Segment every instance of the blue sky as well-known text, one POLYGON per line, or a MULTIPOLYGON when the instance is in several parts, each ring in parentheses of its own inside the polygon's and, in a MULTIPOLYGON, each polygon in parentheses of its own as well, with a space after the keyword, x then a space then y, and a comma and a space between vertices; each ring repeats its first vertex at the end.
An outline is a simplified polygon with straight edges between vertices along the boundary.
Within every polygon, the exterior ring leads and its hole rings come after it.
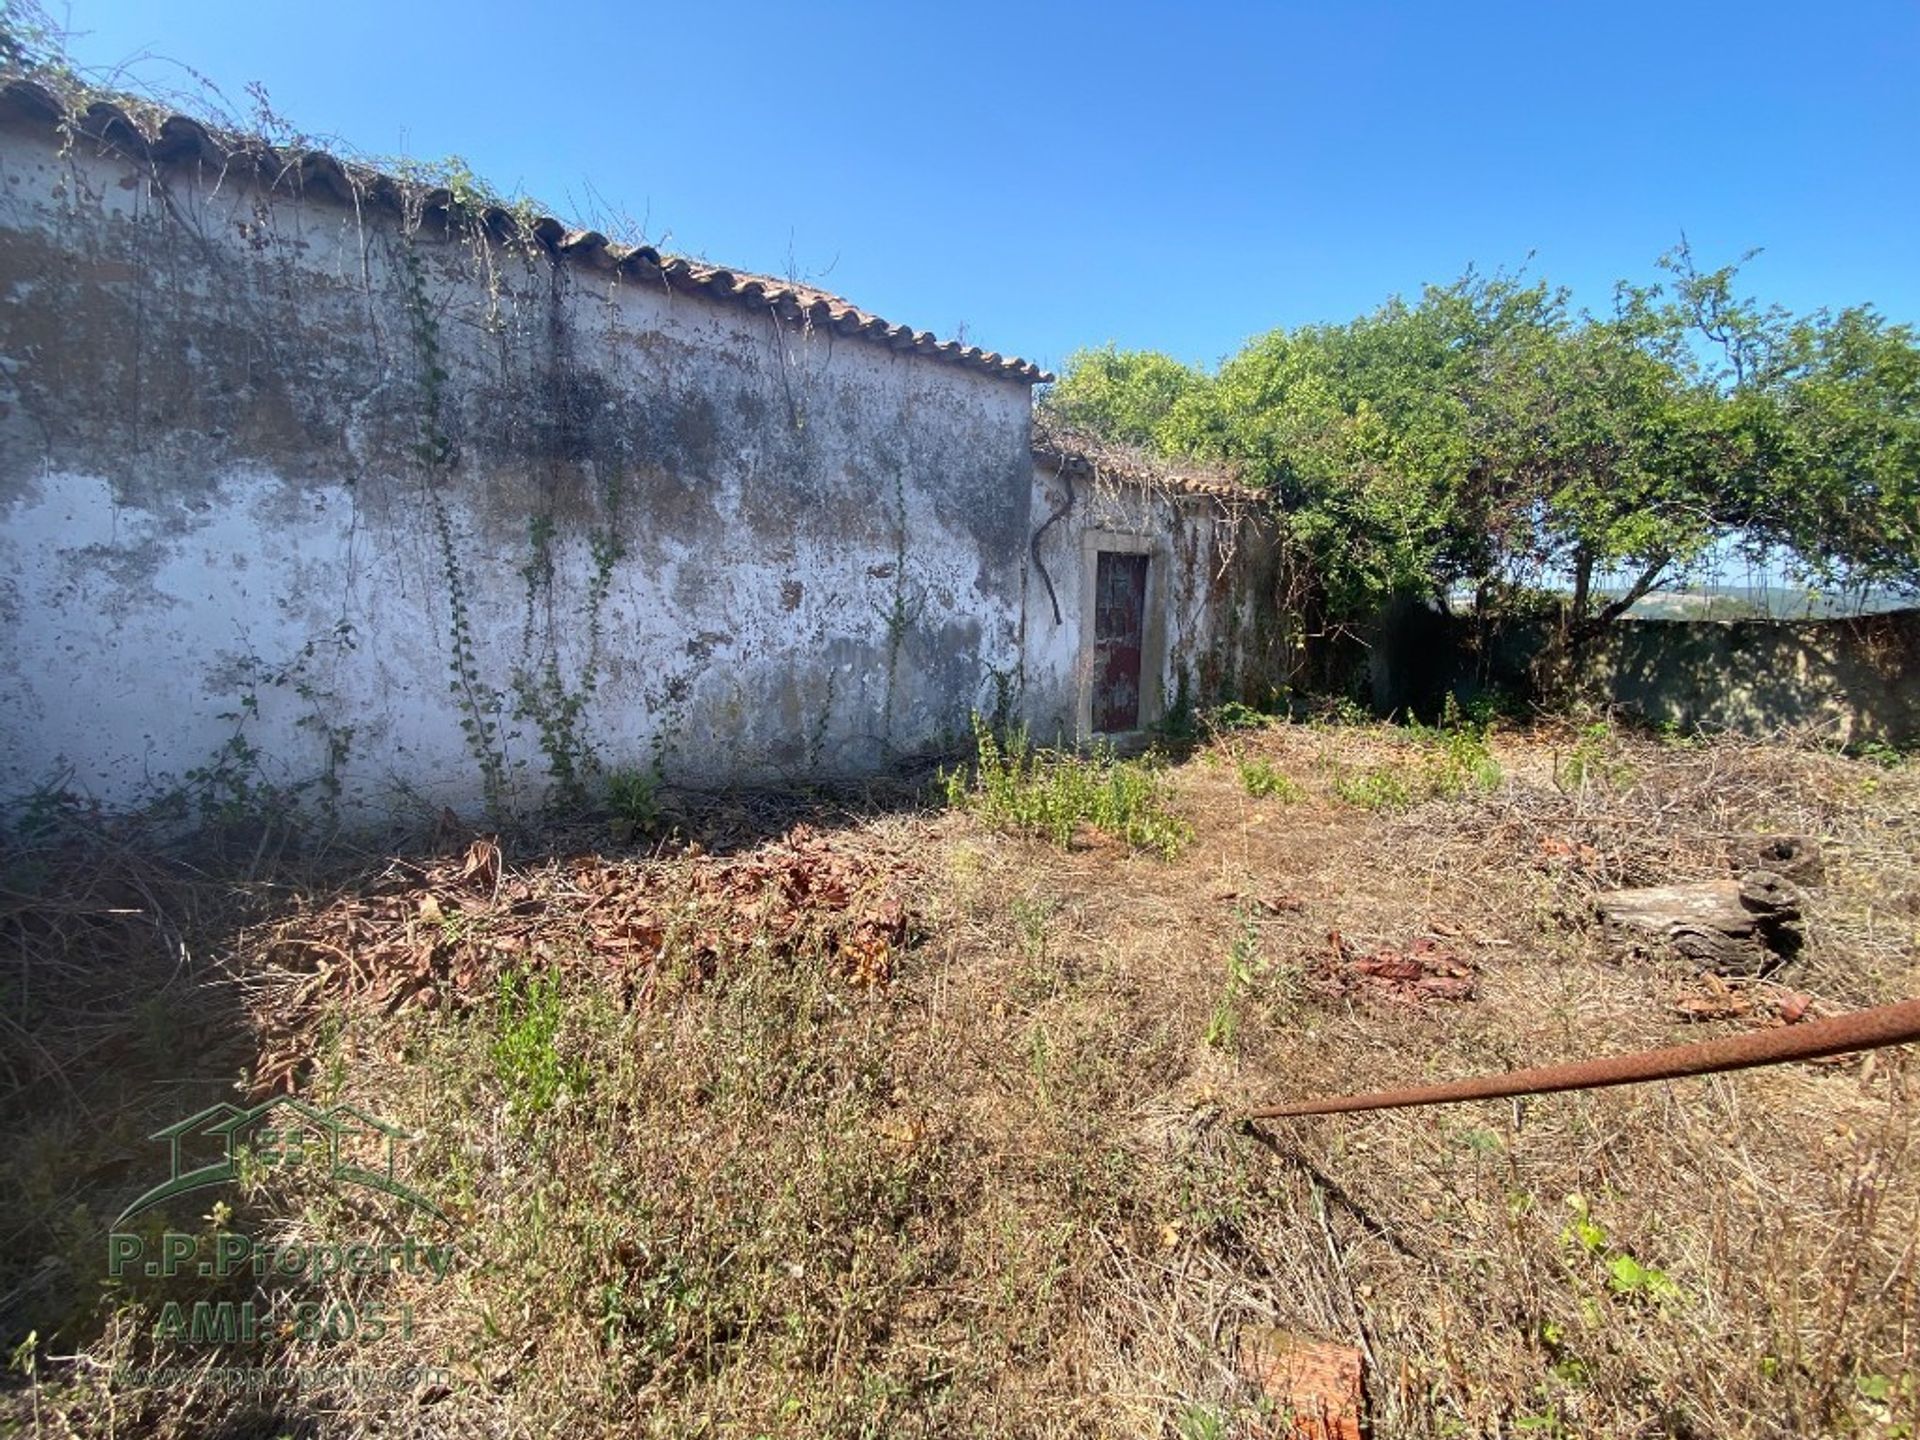
POLYGON ((1798 309, 1870 301, 1899 321, 1920 318, 1920 3, 1404 4, 892 4, 672 6, 372 0, 48 0, 84 66, 129 65, 134 86, 182 88, 198 70, 243 108, 252 81, 302 130, 338 137, 363 154, 458 155, 501 190, 523 189, 574 217, 625 211, 662 246, 739 267, 811 280, 889 318, 1058 366, 1074 348, 1114 341, 1210 364, 1271 326, 1345 319, 1428 282, 1521 263, 1603 304, 1616 277, 1651 278, 1653 258, 1685 233, 1708 263, 1764 246, 1746 274, 1755 293, 1798 309))

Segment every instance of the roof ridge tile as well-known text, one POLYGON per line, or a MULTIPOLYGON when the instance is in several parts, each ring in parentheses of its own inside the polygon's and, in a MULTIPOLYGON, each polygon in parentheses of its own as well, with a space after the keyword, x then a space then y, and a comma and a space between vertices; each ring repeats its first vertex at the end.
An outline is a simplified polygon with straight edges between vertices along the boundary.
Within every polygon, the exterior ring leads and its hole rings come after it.
MULTIPOLYGON (((64 127, 101 145, 154 163, 173 164, 199 159, 226 166, 242 161, 271 189, 304 193, 310 184, 349 204, 357 192, 384 208, 404 211, 411 190, 421 213, 450 214, 461 202, 446 187, 421 188, 373 166, 314 148, 283 154, 259 136, 225 132, 190 115, 153 108, 157 118, 145 121, 111 97, 94 98, 82 109, 29 78, 17 77, 0 84, 0 123, 64 127)), ((815 287, 662 253, 650 245, 621 246, 595 230, 574 228, 551 216, 528 218, 497 204, 480 210, 481 226, 496 240, 506 240, 516 231, 568 262, 614 267, 642 279, 664 283, 683 281, 712 300, 768 310, 787 323, 830 324, 837 333, 874 341, 897 353, 908 353, 1027 385, 1049 382, 1055 377, 1030 362, 889 322, 815 287)))

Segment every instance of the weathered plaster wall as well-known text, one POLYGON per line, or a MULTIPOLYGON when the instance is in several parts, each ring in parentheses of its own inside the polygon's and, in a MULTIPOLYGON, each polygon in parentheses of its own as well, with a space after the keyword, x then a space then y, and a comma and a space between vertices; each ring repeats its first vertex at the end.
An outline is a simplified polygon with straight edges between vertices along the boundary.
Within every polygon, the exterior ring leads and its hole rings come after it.
POLYGON ((1182 699, 1195 706, 1233 698, 1261 702, 1281 679, 1287 638, 1277 610, 1279 562, 1274 536, 1251 505, 1176 488, 1082 475, 1071 480, 1043 462, 1034 468, 1031 513, 1041 568, 1030 567, 1025 602, 1024 715, 1035 739, 1046 744, 1088 742, 1094 554, 1103 549, 1148 553, 1148 619, 1142 679, 1142 724, 1151 727, 1182 699))
MULTIPOLYGON (((1810 728, 1838 744, 1882 743, 1901 747, 1920 741, 1920 608, 1871 615, 1817 620, 1759 619, 1731 621, 1619 620, 1611 623, 1590 656, 1583 682, 1588 699, 1617 706, 1651 723, 1762 735, 1810 728)), ((1529 694, 1531 663, 1554 639, 1551 619, 1517 621, 1480 636, 1470 616, 1444 616, 1425 606, 1406 605, 1383 621, 1375 654, 1386 683, 1382 710, 1407 709, 1434 715, 1449 692, 1464 699, 1487 691, 1529 694)))
POLYGON ((1813 621, 1755 620, 1686 622, 1626 619, 1612 625, 1592 663, 1591 680, 1601 693, 1652 722, 1760 734, 1812 726, 1840 744, 1879 743, 1900 746, 1920 742, 1920 609, 1874 615, 1813 621))
POLYGON ((59 777, 113 805, 133 804, 212 766, 215 781, 300 787, 370 812, 410 795, 434 804, 524 806, 602 766, 663 764, 672 778, 750 780, 866 771, 964 732, 969 709, 992 704, 989 668, 1017 669, 1032 483, 1027 387, 551 258, 478 240, 445 226, 376 219, 328 196, 268 193, 226 176, 104 157, 87 141, 61 154, 49 136, 5 127, 0 146, 0 792, 13 796, 59 777))

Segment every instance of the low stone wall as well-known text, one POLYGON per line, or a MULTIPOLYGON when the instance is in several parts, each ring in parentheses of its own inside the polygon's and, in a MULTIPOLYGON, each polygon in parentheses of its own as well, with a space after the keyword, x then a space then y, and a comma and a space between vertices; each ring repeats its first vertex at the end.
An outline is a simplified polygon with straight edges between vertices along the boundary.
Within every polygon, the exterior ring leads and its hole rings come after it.
POLYGON ((1920 739, 1920 608, 1882 614, 1820 621, 1747 620, 1720 622, 1623 621, 1613 626, 1592 664, 1593 682, 1618 704, 1654 722, 1758 734, 1815 726, 1840 743, 1906 745, 1920 739))
MULTIPOLYGON (((1920 608, 1828 620, 1617 621, 1603 637, 1586 671, 1589 694, 1653 723, 1761 735, 1812 728, 1839 744, 1911 745, 1920 740, 1920 608)), ((1529 663, 1551 636, 1549 625, 1526 621, 1477 638, 1472 621, 1405 606, 1380 625, 1372 650, 1375 707, 1384 712, 1436 713, 1448 692, 1465 699, 1492 691, 1526 694, 1529 663)))

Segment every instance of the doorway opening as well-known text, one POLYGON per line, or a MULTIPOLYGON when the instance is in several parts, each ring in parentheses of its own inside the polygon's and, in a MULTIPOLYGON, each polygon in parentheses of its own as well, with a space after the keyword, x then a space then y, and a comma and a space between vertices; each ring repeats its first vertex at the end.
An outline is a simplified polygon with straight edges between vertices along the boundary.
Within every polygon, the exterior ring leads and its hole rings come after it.
POLYGON ((1125 734, 1141 729, 1142 680, 1149 555, 1101 550, 1096 552, 1091 715, 1091 729, 1098 734, 1125 734))

